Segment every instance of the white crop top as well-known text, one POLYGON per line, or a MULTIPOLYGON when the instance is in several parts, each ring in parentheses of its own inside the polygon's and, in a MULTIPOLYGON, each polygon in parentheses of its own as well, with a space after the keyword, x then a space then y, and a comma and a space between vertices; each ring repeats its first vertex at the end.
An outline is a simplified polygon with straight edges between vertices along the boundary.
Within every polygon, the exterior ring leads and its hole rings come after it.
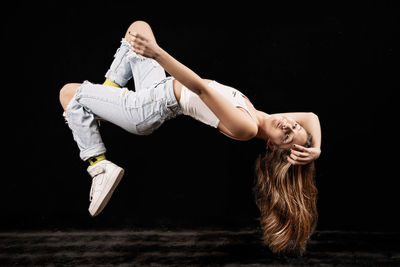
MULTIPOLYGON (((182 86, 181 95, 179 102, 182 110, 183 114, 193 117, 193 118, 213 127, 217 128, 219 123, 219 119, 215 115, 200 98, 199 96, 184 86, 182 86)), ((219 83, 215 81, 211 81, 208 85, 213 89, 220 93, 224 97, 236 107, 240 107, 243 108, 251 115, 247 106, 246 105, 244 95, 238 90, 228 86, 219 83)))

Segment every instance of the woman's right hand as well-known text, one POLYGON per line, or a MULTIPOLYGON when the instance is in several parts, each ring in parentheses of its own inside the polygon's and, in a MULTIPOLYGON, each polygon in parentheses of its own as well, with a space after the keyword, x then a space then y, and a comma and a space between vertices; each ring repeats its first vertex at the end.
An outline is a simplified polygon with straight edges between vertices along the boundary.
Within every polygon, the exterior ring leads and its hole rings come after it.
POLYGON ((307 148, 303 146, 297 145, 293 145, 293 149, 291 149, 291 153, 288 157, 287 160, 293 165, 304 165, 319 158, 319 157, 321 153, 321 149, 318 147, 311 147, 307 148))
POLYGON ((151 40, 147 38, 143 35, 139 33, 131 31, 130 31, 128 35, 128 40, 127 40, 130 44, 133 51, 138 54, 149 58, 156 59, 159 54, 161 48, 158 45, 154 40, 151 40))

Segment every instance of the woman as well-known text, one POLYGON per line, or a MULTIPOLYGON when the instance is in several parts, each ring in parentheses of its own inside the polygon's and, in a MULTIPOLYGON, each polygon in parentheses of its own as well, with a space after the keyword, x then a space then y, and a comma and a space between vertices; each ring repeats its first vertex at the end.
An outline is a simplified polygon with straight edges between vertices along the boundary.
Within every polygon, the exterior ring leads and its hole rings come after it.
POLYGON ((141 21, 136 21, 129 27, 111 66, 107 73, 104 85, 97 85, 86 82, 82 84, 67 84, 60 91, 60 101, 65 111, 66 120, 79 147, 82 160, 88 160, 90 164, 88 171, 93 178, 89 211, 95 217, 104 208, 123 175, 123 169, 104 158, 106 150, 99 133, 96 117, 109 121, 134 134, 148 135, 161 126, 163 122, 183 113, 214 127, 229 137, 240 140, 260 138, 266 141, 267 151, 265 155, 258 158, 256 166, 257 182, 255 186, 256 202, 260 209, 264 241, 276 252, 297 248, 304 250, 305 244, 315 227, 317 216, 315 205, 317 191, 314 185, 314 168, 313 161, 320 156, 321 133, 318 117, 312 113, 291 113, 271 115, 256 109, 246 97, 237 90, 214 81, 203 79, 159 47, 149 25, 141 21), (132 77, 134 79, 135 91, 122 88, 132 77), (166 77, 165 72, 171 73, 172 77, 166 77))

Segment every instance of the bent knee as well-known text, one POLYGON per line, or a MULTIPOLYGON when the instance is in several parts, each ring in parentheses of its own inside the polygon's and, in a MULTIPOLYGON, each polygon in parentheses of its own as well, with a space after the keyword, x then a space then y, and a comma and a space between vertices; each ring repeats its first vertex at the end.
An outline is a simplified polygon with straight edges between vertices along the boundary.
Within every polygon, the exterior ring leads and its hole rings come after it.
POLYGON ((149 28, 149 29, 151 28, 149 24, 150 23, 145 22, 147 21, 139 20, 134 21, 131 25, 131 27, 140 27, 149 28))
POLYGON ((61 88, 59 96, 60 102, 64 110, 66 110, 69 103, 75 95, 79 86, 82 85, 79 83, 68 83, 61 88))
POLYGON ((138 21, 134 21, 129 27, 126 33, 125 38, 127 38, 130 31, 132 31, 137 32, 146 36, 146 37, 155 39, 155 38, 150 25, 147 22, 139 20, 138 21))

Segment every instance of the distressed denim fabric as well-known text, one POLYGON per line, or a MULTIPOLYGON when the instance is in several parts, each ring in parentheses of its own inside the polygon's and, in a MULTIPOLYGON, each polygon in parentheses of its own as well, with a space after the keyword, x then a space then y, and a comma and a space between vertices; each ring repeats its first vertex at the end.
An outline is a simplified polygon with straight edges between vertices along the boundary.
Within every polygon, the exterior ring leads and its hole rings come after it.
POLYGON ((107 78, 123 87, 133 76, 134 80, 135 90, 138 91, 144 88, 148 88, 153 85, 157 82, 166 77, 165 71, 159 64, 157 61, 138 55, 130 49, 130 45, 124 37, 121 41, 121 45, 114 56, 114 59, 110 67, 105 76, 107 78))
POLYGON ((173 91, 173 77, 167 77, 163 68, 156 61, 138 55, 131 50, 127 49, 127 42, 123 39, 121 43, 121 47, 117 50, 110 68, 105 76, 119 85, 124 85, 133 77, 136 91, 104 85, 96 84, 85 81, 78 89, 77 93, 68 105, 65 116, 69 127, 72 131, 74 139, 79 147, 81 160, 85 160, 106 152, 105 146, 100 135, 97 117, 115 124, 131 133, 141 135, 149 135, 166 121, 182 113, 173 91))

